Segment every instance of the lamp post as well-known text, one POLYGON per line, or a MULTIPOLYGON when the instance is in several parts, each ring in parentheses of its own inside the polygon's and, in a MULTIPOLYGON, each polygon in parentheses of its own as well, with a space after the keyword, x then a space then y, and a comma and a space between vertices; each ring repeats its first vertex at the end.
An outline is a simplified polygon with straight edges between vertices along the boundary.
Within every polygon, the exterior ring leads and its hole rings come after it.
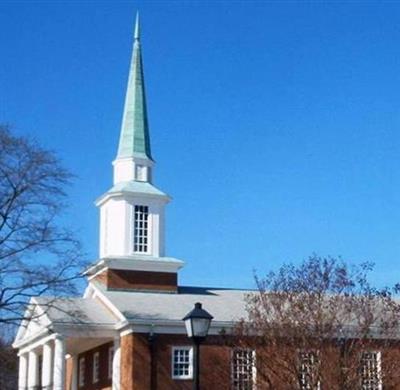
POLYGON ((200 355, 200 343, 204 341, 208 333, 211 322, 213 318, 206 310, 202 309, 202 304, 198 302, 195 305, 194 309, 187 314, 183 319, 185 323, 187 333, 188 337, 192 339, 194 343, 194 367, 193 390, 200 390, 200 377, 199 373, 200 355))

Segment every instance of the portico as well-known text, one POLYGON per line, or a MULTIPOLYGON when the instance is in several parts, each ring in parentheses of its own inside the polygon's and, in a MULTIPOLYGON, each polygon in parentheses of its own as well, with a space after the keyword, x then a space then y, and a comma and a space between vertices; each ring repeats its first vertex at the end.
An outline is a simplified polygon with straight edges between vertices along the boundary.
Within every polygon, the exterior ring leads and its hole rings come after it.
POLYGON ((29 390, 39 388, 49 390, 65 390, 68 384, 68 390, 76 390, 78 386, 78 354, 108 342, 114 342, 114 353, 112 389, 115 390, 119 389, 119 333, 114 329, 115 323, 119 321, 101 305, 92 300, 81 298, 77 300, 63 300, 57 303, 57 308, 52 306, 43 299, 32 298, 27 315, 37 318, 21 325, 13 346, 19 349, 19 367, 18 390, 29 390), (48 305, 46 312, 39 314, 37 310, 41 310, 48 305))
POLYGON ((59 335, 54 335, 45 339, 41 344, 24 348, 19 353, 19 371, 18 386, 19 390, 35 389, 39 386, 43 389, 49 390, 51 389, 64 390, 64 384, 66 361, 66 352, 65 339, 59 335))

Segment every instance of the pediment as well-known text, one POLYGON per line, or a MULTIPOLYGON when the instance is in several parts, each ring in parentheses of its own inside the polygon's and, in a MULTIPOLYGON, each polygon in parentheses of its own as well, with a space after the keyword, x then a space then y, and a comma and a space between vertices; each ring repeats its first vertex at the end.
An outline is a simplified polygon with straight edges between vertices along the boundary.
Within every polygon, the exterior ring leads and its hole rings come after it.
POLYGON ((29 304, 27 309, 24 314, 24 318, 19 326, 17 334, 14 343, 19 343, 26 339, 26 340, 35 338, 35 336, 40 334, 44 332, 50 326, 51 322, 43 309, 37 303, 33 297, 29 304))

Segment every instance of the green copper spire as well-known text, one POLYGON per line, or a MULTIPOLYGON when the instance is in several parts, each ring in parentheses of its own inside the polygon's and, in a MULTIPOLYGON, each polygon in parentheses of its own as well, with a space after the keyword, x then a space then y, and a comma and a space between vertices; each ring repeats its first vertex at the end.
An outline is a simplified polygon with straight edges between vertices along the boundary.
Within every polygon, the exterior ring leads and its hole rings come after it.
POLYGON ((124 158, 135 157, 152 159, 151 154, 149 131, 146 103, 143 69, 140 44, 140 30, 139 15, 137 13, 134 37, 133 53, 130 68, 128 84, 125 101, 117 158, 124 158))

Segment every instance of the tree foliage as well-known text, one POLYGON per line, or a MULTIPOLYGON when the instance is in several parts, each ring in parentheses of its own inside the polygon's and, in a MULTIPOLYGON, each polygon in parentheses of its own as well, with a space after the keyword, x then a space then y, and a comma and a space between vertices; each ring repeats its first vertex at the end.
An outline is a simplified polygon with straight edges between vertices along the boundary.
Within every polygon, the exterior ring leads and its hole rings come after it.
POLYGON ((81 277, 82 258, 80 245, 73 232, 61 223, 60 218, 67 205, 66 188, 70 185, 72 176, 62 165, 55 153, 44 149, 34 140, 14 135, 7 126, 0 126, 0 323, 18 323, 23 317, 23 310, 30 296, 51 295, 58 296, 65 293, 74 293, 76 286, 75 281, 81 277))
POLYGON ((261 388, 270 389, 320 389, 318 388, 341 389, 360 388, 363 378, 368 374, 374 376, 371 387, 361 387, 368 389, 378 389, 380 381, 384 383, 386 388, 399 388, 400 384, 400 307, 394 296, 399 290, 386 288, 379 289, 371 286, 367 277, 372 268, 372 264, 366 263, 353 267, 349 266, 340 259, 324 258, 314 255, 299 265, 288 264, 262 278, 256 276, 257 292, 248 295, 247 302, 248 318, 241 321, 236 330, 240 345, 257 350, 257 378, 261 388), (365 360, 370 352, 378 352, 382 370, 377 375, 367 368, 365 360))

